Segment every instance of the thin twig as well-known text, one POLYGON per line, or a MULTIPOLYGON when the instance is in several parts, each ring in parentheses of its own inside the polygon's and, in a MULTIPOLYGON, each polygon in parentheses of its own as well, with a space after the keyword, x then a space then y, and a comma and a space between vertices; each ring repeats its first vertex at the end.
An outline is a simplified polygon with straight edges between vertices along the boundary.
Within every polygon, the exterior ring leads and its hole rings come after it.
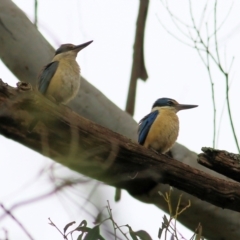
POLYGON ((118 229, 123 235, 123 237, 124 235, 126 239, 129 240, 129 239, 125 233, 121 230, 121 226, 117 226, 119 225, 114 221, 111 210, 110 205, 108 200, 107 199, 108 206, 107 204, 107 208, 109 215, 109 217, 113 224, 115 238, 116 240, 116 229, 118 229))
POLYGON ((109 215, 109 219, 111 220, 113 227, 115 240, 116 240, 116 236, 117 238, 116 232, 115 223, 113 219, 111 210, 110 205, 108 199, 107 201, 107 208, 109 215))
MULTIPOLYGON (((148 77, 144 59, 144 38, 145 28, 148 10, 149 4, 149 0, 139 0, 139 8, 137 20, 135 38, 134 45, 133 60, 130 80, 126 105, 125 110, 128 113, 132 116, 134 115, 135 107, 137 84, 138 79, 143 79, 141 80, 146 81, 148 77)), ((116 188, 115 195, 115 200, 116 202, 120 200, 121 196, 121 190, 120 188, 116 188)))
POLYGON ((214 28, 214 32, 208 37, 211 38, 217 33, 215 32, 218 32, 219 31, 226 21, 230 14, 233 6, 233 1, 225 17, 219 26, 215 29, 214 28))
MULTIPOLYGON (((181 202, 182 194, 179 196, 177 205, 175 213, 175 215, 173 215, 172 207, 171 194, 172 191, 170 187, 170 189, 168 193, 167 191, 164 196, 164 194, 161 194, 161 195, 167 203, 168 205, 170 218, 168 222, 168 223, 165 228, 166 228, 165 233, 165 240, 167 239, 167 233, 169 232, 178 240, 178 234, 176 225, 178 216, 182 214, 185 210, 191 206, 191 204, 190 199, 188 205, 187 205, 182 209, 180 210, 179 211, 181 202), (171 223, 173 219, 175 220, 174 223, 171 223)), ((183 238, 181 234, 180 234, 182 238, 183 238)))
POLYGON ((144 57, 144 39, 145 25, 147 17, 148 8, 149 4, 149 0, 139 0, 139 10, 138 14, 136 30, 134 46, 133 61, 131 74, 129 88, 128 92, 126 108, 126 112, 130 114, 132 116, 134 115, 136 94, 137 80, 140 79, 146 81, 148 77, 147 71, 145 66, 144 57))
MULTIPOLYGON (((206 68, 207 67, 208 74, 210 82, 211 92, 212 97, 213 113, 213 148, 215 148, 216 144, 216 106, 215 97, 214 84, 211 71, 209 58, 209 54, 206 53, 207 64, 206 68)), ((208 49, 209 47, 209 42, 210 38, 208 37, 207 44, 208 49)), ((208 36, 209 36, 208 31, 208 26, 206 23, 207 35, 208 36)))
POLYGON ((193 27, 184 22, 174 14, 171 12, 168 6, 168 1, 166 1, 165 5, 162 0, 161 1, 162 4, 168 12, 172 18, 173 18, 178 22, 184 26, 188 28, 193 28, 193 27))
POLYGON ((179 31, 180 32, 186 37, 190 39, 189 35, 188 35, 182 30, 178 24, 182 24, 184 27, 192 29, 190 28, 194 28, 192 26, 188 25, 185 23, 175 15, 171 12, 168 6, 167 1, 166 2, 165 6, 163 2, 164 1, 161 1, 164 6, 166 9, 171 18, 172 21, 175 26, 179 31))
MULTIPOLYGON (((31 203, 33 203, 41 200, 52 195, 66 186, 70 184, 68 183, 61 185, 50 191, 46 193, 36 197, 34 197, 30 199, 19 202, 13 205, 9 210, 10 211, 14 211, 12 210, 16 209, 21 206, 28 205, 31 203)), ((4 214, 0 216, 0 222, 5 216, 6 218, 6 214, 4 214)))
MULTIPOLYGON (((224 98, 224 100, 221 112, 219 119, 219 124, 217 134, 216 146, 218 146, 218 144, 220 136, 220 132, 222 123, 223 115, 225 110, 226 102, 226 98, 224 98)), ((229 86, 229 90, 233 81, 234 77, 232 75, 232 81, 230 81, 229 86)), ((234 73, 233 75, 235 75, 234 73)))
MULTIPOLYGON (((225 90, 226 95, 227 107, 230 123, 234 138, 235 143, 239 153, 240 153, 240 148, 238 142, 237 136, 236 135, 235 128, 233 122, 231 110, 230 106, 229 91, 229 72, 224 71, 224 70, 221 64, 220 60, 218 44, 217 35, 217 30, 216 32, 217 26, 217 0, 215 0, 214 11, 214 24, 215 32, 214 36, 215 42, 215 47, 217 58, 218 64, 220 71, 224 74, 225 78, 226 92, 225 90)), ((231 63, 230 68, 231 70, 232 64, 232 63, 231 63)))
MULTIPOLYGON (((212 94, 213 114, 213 147, 215 147, 216 137, 216 103, 215 99, 214 84, 212 76, 210 66, 209 55, 206 50, 205 52, 206 54, 206 63, 200 51, 199 50, 198 45, 197 47, 196 42, 192 36, 190 30, 189 32, 189 37, 190 35, 192 40, 195 44, 195 49, 196 49, 199 56, 206 68, 207 69, 210 81, 210 85, 212 94)), ((209 36, 207 39, 207 43, 206 45, 208 50, 209 46, 209 36)), ((206 28, 208 33, 208 27, 206 23, 206 28)), ((208 34, 207 35, 208 37, 208 34)))
POLYGON ((203 49, 211 58, 220 69, 223 70, 221 66, 221 64, 220 66, 217 60, 209 50, 209 49, 203 39, 200 33, 199 29, 197 29, 195 21, 192 10, 192 7, 191 0, 189 0, 189 9, 192 23, 193 23, 194 30, 195 30, 199 39, 199 40, 203 47, 203 49))
POLYGON ((234 125, 233 123, 231 111, 230 107, 229 90, 229 83, 228 81, 229 77, 229 73, 224 71, 224 70, 220 62, 220 58, 219 53, 217 39, 217 30, 216 32, 217 26, 216 16, 217 10, 216 11, 217 5, 217 0, 216 0, 215 5, 214 15, 215 39, 215 48, 217 56, 217 58, 215 58, 211 52, 210 52, 208 47, 204 41, 203 40, 199 31, 196 27, 196 24, 193 15, 192 9, 191 0, 189 0, 189 7, 191 18, 195 31, 196 31, 200 41, 206 51, 206 52, 216 64, 217 65, 219 69, 225 77, 226 89, 226 97, 228 112, 230 122, 232 131, 233 133, 234 140, 236 144, 239 153, 240 151, 240 149, 235 131, 234 125))
POLYGON ((29 239, 34 240, 34 239, 31 235, 19 220, 12 214, 10 210, 6 209, 3 204, 0 204, 0 207, 4 210, 6 214, 10 216, 17 224, 28 237, 29 239))
POLYGON ((230 122, 232 131, 233 133, 234 138, 235 142, 236 145, 239 153, 240 153, 240 148, 239 146, 237 137, 234 126, 232 116, 230 105, 229 92, 229 74, 227 73, 225 74, 226 90, 226 94, 227 108, 230 122))
MULTIPOLYGON (((217 34, 217 0, 215 0, 214 11, 214 32, 215 48, 217 57, 217 61, 218 61, 220 67, 221 65, 222 67, 221 63, 219 53, 218 43, 217 34)), ((221 71, 222 69, 224 73, 224 71, 223 68, 221 67, 221 71)))
POLYGON ((49 224, 54 227, 59 231, 57 232, 61 232, 59 233, 65 238, 63 239, 67 239, 65 235, 66 234, 63 234, 59 228, 54 224, 50 218, 47 219, 51 222, 49 224))
POLYGON ((210 1, 206 0, 206 3, 202 12, 200 20, 199 27, 198 28, 200 32, 202 25, 202 24, 205 17, 206 11, 208 6, 208 2, 210 1))
POLYGON ((83 211, 86 207, 87 203, 89 203, 91 198, 96 191, 99 186, 101 183, 100 182, 96 182, 92 188, 92 189, 88 195, 88 196, 85 200, 85 201, 82 205, 80 211, 83 211))
POLYGON ((34 0, 34 24, 37 29, 38 27, 38 0, 34 0))
POLYGON ((158 15, 156 13, 156 16, 159 22, 166 32, 174 38, 185 45, 190 47, 193 48, 194 48, 194 46, 186 42, 179 38, 166 28, 166 27, 162 22, 158 15))

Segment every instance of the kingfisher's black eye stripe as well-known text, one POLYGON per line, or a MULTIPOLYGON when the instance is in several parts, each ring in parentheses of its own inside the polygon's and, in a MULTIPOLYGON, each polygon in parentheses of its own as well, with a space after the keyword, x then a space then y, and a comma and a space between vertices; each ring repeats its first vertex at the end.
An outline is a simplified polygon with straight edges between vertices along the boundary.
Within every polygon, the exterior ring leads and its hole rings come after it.
POLYGON ((62 45, 56 50, 55 55, 65 52, 72 50, 74 47, 74 45, 70 44, 64 44, 62 45))
POLYGON ((176 100, 169 98, 163 97, 165 98, 160 98, 155 101, 152 107, 151 112, 144 117, 139 123, 138 134, 138 142, 145 147, 164 154, 169 151, 177 139, 179 131, 179 122, 178 118, 176 114, 181 110, 194 108, 198 105, 183 104, 179 104, 176 100))

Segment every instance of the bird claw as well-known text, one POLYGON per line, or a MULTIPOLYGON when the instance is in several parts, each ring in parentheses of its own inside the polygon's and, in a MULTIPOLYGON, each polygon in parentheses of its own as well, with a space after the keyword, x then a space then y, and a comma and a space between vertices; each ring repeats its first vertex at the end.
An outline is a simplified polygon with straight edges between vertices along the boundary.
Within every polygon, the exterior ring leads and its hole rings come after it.
POLYGON ((160 153, 156 150, 152 148, 150 148, 152 151, 158 154, 160 153))

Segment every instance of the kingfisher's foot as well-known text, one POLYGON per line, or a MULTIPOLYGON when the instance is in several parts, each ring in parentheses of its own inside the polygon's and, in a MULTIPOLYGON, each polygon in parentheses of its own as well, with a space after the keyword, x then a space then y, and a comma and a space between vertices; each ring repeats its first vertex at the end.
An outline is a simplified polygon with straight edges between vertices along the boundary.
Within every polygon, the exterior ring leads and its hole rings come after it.
POLYGON ((49 100, 55 103, 56 104, 58 104, 57 100, 53 97, 53 96, 49 95, 44 96, 49 100))
POLYGON ((148 148, 150 149, 154 152, 158 154, 160 153, 156 150, 152 148, 148 148))
POLYGON ((173 158, 173 156, 171 150, 170 150, 164 154, 168 156, 172 158, 173 158))
POLYGON ((67 108, 67 109, 72 111, 72 108, 69 106, 63 103, 61 103, 61 106, 63 106, 67 108))

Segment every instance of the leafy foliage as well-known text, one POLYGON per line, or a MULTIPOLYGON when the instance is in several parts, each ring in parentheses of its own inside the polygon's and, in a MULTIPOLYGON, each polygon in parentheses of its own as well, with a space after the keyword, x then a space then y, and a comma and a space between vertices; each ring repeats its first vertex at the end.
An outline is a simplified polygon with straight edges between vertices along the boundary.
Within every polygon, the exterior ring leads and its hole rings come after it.
MULTIPOLYGON (((94 222, 95 226, 91 227, 88 224, 86 220, 82 220, 82 221, 75 229, 67 231, 71 226, 77 222, 74 221, 70 222, 63 228, 63 232, 49 219, 50 223, 49 224, 54 227, 60 232, 64 239, 68 239, 69 235, 71 236, 71 240, 73 240, 73 233, 79 232, 76 240, 105 240, 105 238, 101 235, 100 230, 100 226, 107 221, 111 221, 113 228, 113 233, 109 232, 114 238, 115 240, 121 238, 117 235, 117 231, 120 232, 123 237, 128 240, 152 240, 151 236, 147 232, 143 230, 135 231, 128 224, 120 226, 116 223, 113 217, 111 209, 108 200, 106 208, 108 215, 105 219, 101 220, 102 212, 99 213, 97 217, 98 220, 94 222), (129 232, 125 233, 123 232, 122 228, 127 228, 129 232)), ((183 236, 177 229, 177 217, 185 211, 191 206, 190 201, 187 205, 180 209, 182 195, 180 195, 175 211, 173 210, 171 198, 171 193, 174 189, 170 188, 169 192, 165 193, 166 194, 159 193, 164 199, 168 205, 169 211, 169 220, 167 216, 168 215, 164 215, 161 227, 159 229, 158 234, 158 238, 161 239, 162 237, 166 240, 169 232, 170 236, 170 240, 177 240, 182 239, 187 240, 183 236)), ((199 224, 190 240, 203 240, 202 233, 202 227, 200 223, 199 224)))
MULTIPOLYGON (((177 240, 182 239, 187 240, 183 236, 177 229, 177 219, 182 213, 188 209, 191 205, 190 200, 181 210, 180 208, 181 204, 182 194, 180 195, 177 204, 175 212, 172 207, 171 194, 174 188, 170 187, 170 191, 163 194, 159 191, 159 195, 163 197, 166 202, 167 202, 169 211, 169 220, 166 215, 163 216, 163 220, 162 225, 159 229, 158 233, 158 237, 160 240, 164 231, 165 233, 164 239, 167 239, 167 234, 170 233, 171 235, 170 239, 173 240, 177 240)), ((199 224, 193 235, 190 239, 191 240, 203 240, 202 233, 202 227, 200 223, 199 224)))
POLYGON ((73 233, 75 232, 79 232, 81 233, 77 236, 76 240, 105 240, 105 238, 101 235, 100 230, 100 226, 109 219, 112 223, 113 227, 114 234, 113 232, 114 239, 118 238, 116 229, 117 230, 128 240, 152 240, 152 239, 149 234, 145 231, 144 230, 134 231, 132 229, 129 225, 118 226, 118 224, 114 221, 112 213, 110 206, 108 201, 106 208, 109 216, 103 220, 101 222, 101 219, 100 215, 102 214, 98 214, 98 221, 95 221, 95 226, 91 227, 87 226, 87 221, 83 220, 76 228, 67 232, 67 231, 72 225, 76 223, 77 222, 73 221, 65 225, 64 229, 63 227, 63 232, 54 224, 50 218, 49 219, 49 224, 57 229, 63 237, 63 239, 68 239, 69 235, 70 235, 72 240, 73 240, 73 233), (130 239, 122 230, 123 227, 127 227, 129 231, 130 239))

